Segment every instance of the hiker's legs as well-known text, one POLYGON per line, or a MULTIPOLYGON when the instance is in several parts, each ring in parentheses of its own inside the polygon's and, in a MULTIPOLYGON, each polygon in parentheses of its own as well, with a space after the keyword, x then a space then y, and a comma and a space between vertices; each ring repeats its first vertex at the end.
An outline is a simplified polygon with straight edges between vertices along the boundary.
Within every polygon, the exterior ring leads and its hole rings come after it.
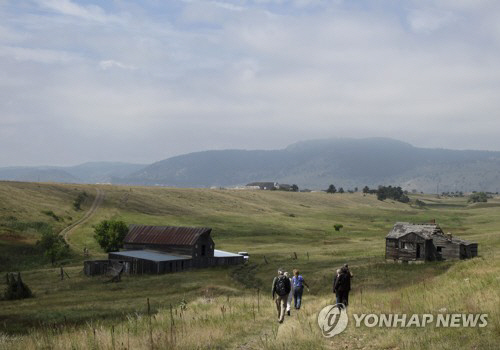
POLYGON ((280 307, 279 316, 279 321, 280 323, 283 322, 285 314, 287 302, 287 296, 278 296, 278 300, 277 298, 280 307))
POLYGON ((286 310, 288 315, 290 315, 291 304, 293 299, 293 292, 291 292, 288 294, 287 301, 287 306, 286 310))
POLYGON ((345 302, 343 302, 346 307, 348 306, 348 299, 349 293, 348 291, 344 293, 344 296, 343 301, 345 302))
POLYGON ((341 292, 340 295, 341 302, 346 308, 348 305, 348 292, 341 292))
POLYGON ((294 307, 295 308, 297 308, 297 289, 294 289, 293 293, 294 307))
POLYGON ((341 295, 340 292, 336 292, 336 304, 340 304, 342 301, 341 295))
POLYGON ((296 288, 296 303, 295 307, 300 310, 302 297, 303 292, 303 288, 296 288))
POLYGON ((280 317, 280 298, 278 295, 275 300, 276 308, 277 308, 278 318, 280 317))

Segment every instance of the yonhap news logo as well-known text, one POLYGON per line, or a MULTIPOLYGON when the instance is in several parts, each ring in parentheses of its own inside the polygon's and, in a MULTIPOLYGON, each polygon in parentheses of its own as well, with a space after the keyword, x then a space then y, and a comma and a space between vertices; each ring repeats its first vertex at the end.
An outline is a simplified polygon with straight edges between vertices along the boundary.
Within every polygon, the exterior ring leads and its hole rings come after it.
POLYGON ((329 305, 325 307, 319 312, 318 317, 318 324, 322 331, 323 337, 332 337, 342 332, 346 329, 348 322, 348 318, 345 306, 342 304, 336 304, 334 305, 329 305))
MULTIPOLYGON (((442 313, 436 314, 379 314, 371 313, 369 314, 352 314, 354 321, 354 326, 358 328, 363 326, 369 328, 377 327, 382 328, 423 328, 427 327, 444 328, 485 328, 488 324, 488 314, 468 314, 450 313, 446 314, 442 313)), ((324 337, 332 337, 343 332, 347 327, 348 321, 348 317, 346 309, 343 304, 336 304, 324 307, 318 314, 318 324, 324 337)))

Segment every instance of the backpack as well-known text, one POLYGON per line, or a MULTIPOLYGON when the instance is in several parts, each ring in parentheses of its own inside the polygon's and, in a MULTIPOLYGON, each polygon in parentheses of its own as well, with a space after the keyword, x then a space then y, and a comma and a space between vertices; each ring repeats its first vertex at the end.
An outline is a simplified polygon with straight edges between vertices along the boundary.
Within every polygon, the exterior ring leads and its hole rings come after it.
POLYGON ((278 276, 276 282, 275 289, 276 293, 280 296, 284 296, 290 293, 291 288, 289 279, 285 276, 278 276))

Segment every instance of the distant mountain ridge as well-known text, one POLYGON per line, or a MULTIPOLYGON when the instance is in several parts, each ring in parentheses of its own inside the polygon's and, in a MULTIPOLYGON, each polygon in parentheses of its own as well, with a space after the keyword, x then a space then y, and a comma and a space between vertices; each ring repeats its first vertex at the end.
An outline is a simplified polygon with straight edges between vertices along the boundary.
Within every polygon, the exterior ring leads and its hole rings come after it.
POLYGON ((486 191, 500 191, 500 152, 480 151, 468 151, 418 148, 404 142, 385 138, 367 138, 365 139, 331 139, 304 141, 293 144, 281 150, 264 151, 260 150, 221 150, 197 152, 170 158, 154 163, 127 177, 116 181, 123 183, 188 187, 233 186, 258 181, 275 181, 280 183, 297 184, 300 188, 325 189, 331 184, 346 189, 360 188, 366 185, 373 187, 380 185, 397 185, 407 189, 427 192, 486 191))
POLYGON ((301 188, 326 189, 330 183, 347 190, 367 185, 372 188, 382 185, 401 186, 405 189, 433 193, 437 192, 500 191, 500 152, 418 148, 401 141, 383 138, 347 139, 338 138, 297 142, 283 149, 277 150, 216 150, 197 152, 176 156, 147 165, 120 163, 88 163, 74 167, 56 167, 34 168, 39 172, 30 172, 29 168, 18 169, 17 178, 13 178, 13 168, 0 168, 0 179, 6 179, 6 174, 15 180, 27 181, 88 182, 108 182, 119 184, 151 185, 185 187, 236 186, 261 181, 296 184, 301 188))
POLYGON ((117 162, 88 162, 76 166, 64 167, 49 166, 27 167, 8 167, 0 168, 0 180, 22 181, 31 182, 52 182, 75 183, 107 183, 111 182, 112 178, 127 176, 135 172, 140 169, 145 167, 145 164, 136 164, 117 162))

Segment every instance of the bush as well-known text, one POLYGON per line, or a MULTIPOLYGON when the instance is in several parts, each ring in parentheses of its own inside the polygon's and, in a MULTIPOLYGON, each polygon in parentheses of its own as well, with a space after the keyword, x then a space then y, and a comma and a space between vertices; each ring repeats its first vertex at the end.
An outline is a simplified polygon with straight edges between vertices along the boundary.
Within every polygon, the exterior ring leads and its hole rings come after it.
POLYGON ((83 202, 88 196, 86 192, 84 191, 82 192, 80 192, 75 200, 74 199, 73 206, 74 210, 78 211, 81 210, 81 205, 83 202))
POLYGON ((424 207, 426 205, 425 202, 422 201, 418 199, 415 201, 415 204, 419 207, 424 207))
POLYGON ((488 198, 487 194, 484 192, 480 192, 476 193, 474 193, 468 197, 468 202, 474 203, 479 202, 487 202, 488 198))
POLYGON ((337 192, 337 191, 336 187, 332 184, 331 183, 326 191, 328 193, 329 193, 333 194, 337 192))
POLYGON ((7 287, 4 293, 4 300, 14 300, 28 298, 32 297, 33 295, 29 287, 22 281, 20 272, 17 275, 17 279, 13 273, 6 273, 6 279, 7 287))
POLYGON ((404 193, 401 187, 383 186, 379 186, 377 192, 376 191, 377 197, 377 199, 382 201, 388 198, 391 199, 404 203, 408 203, 410 200, 408 196, 404 193))
POLYGON ((61 235, 57 233, 53 233, 52 230, 46 230, 42 235, 41 239, 37 242, 37 246, 41 248, 44 252, 44 255, 49 258, 52 264, 61 259, 69 255, 70 249, 68 245, 64 239, 61 235))
POLYGON ((339 230, 344 227, 343 226, 342 224, 335 224, 334 227, 335 231, 341 231, 339 230))
POLYGON ((94 237, 99 244, 106 252, 117 251, 123 246, 123 241, 128 232, 128 228, 126 224, 122 221, 108 220, 104 220, 97 224, 94 228, 94 237))
POLYGON ((53 218, 54 220, 58 221, 63 220, 62 218, 58 216, 51 210, 42 210, 41 212, 46 215, 53 218))

